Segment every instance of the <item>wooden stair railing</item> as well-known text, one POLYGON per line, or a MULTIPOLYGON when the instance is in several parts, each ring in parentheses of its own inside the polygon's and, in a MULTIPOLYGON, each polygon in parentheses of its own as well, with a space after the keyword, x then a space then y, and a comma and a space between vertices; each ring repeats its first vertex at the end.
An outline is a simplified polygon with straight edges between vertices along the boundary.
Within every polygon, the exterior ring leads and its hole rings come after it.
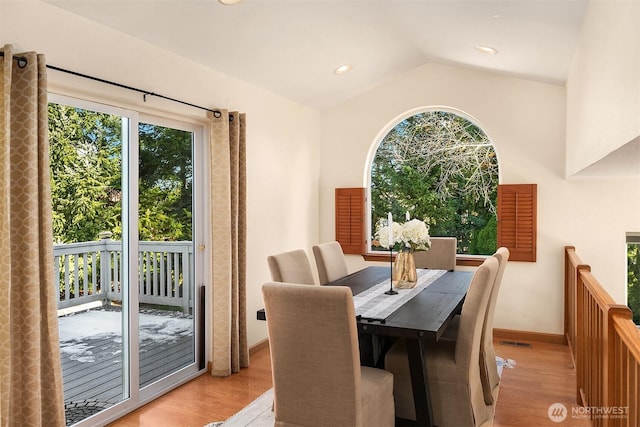
POLYGON ((565 251, 565 335, 570 346, 576 372, 576 397, 577 403, 587 408, 593 426, 601 427, 622 426, 638 426, 639 417, 640 381, 640 333, 637 327, 632 321, 632 314, 627 306, 617 304, 592 274, 589 266, 583 263, 577 255, 574 247, 566 246, 565 251))
POLYGON ((640 410, 639 405, 640 397, 638 389, 640 382, 640 349, 638 345, 640 338, 640 333, 637 326, 632 321, 631 311, 627 311, 624 315, 614 316, 612 323, 614 330, 612 348, 613 353, 609 363, 608 391, 611 397, 610 404, 615 408, 626 408, 627 423, 609 423, 614 426, 621 425, 636 426, 640 425, 640 410), (625 381, 620 381, 619 378, 625 378, 625 381))
POLYGON ((575 252, 575 247, 565 247, 565 306, 564 304, 565 320, 564 334, 571 350, 574 366, 576 365, 575 356, 576 330, 576 288, 578 280, 578 275, 581 270, 585 270, 590 271, 590 267, 582 262, 575 252))

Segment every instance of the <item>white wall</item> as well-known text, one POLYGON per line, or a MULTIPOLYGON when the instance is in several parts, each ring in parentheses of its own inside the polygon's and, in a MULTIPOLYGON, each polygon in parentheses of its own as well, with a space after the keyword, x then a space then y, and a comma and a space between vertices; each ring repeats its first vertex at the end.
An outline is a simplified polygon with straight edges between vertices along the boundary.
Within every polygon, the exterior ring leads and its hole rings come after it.
MULTIPOLYGON (((565 120, 565 93, 563 87, 473 70, 429 63, 323 114, 320 201, 320 241, 333 238, 334 221, 333 208, 334 187, 364 186, 368 152, 381 131, 398 117, 414 109, 431 106, 445 106, 461 110, 475 119, 495 145, 499 160, 501 183, 536 183, 538 187, 538 254, 536 263, 511 262, 507 267, 496 312, 496 327, 500 328, 558 334, 563 332, 563 247, 574 244, 584 261, 591 264, 596 275, 618 301, 624 301, 626 277, 625 232, 640 228, 640 198, 630 197, 638 190, 639 180, 571 181, 564 180, 565 120)), ((365 265, 360 257, 350 257, 349 264, 352 269, 365 265)))
MULTIPOLYGON (((589 4, 567 82, 567 176, 574 175, 628 143, 640 146, 640 0, 592 0, 589 4)), ((601 175, 616 173, 630 175, 624 166, 629 161, 633 162, 630 166, 635 176, 640 176, 640 155, 616 156, 615 163, 606 170, 588 171, 601 175)))
MULTIPOLYGON (((256 320, 256 310, 263 307, 260 285, 270 279, 266 259, 269 254, 298 247, 309 249, 318 239, 318 166, 316 160, 319 154, 320 117, 318 113, 263 90, 194 63, 118 32, 111 30, 42 2, 22 2, 0 1, 0 44, 13 44, 17 51, 35 51, 45 54, 48 64, 103 78, 211 108, 224 108, 247 112, 248 232, 247 312, 250 345, 266 337, 265 322, 256 320)), ((49 71, 49 87, 57 92, 78 93, 122 106, 132 105, 137 107, 199 118, 204 118, 203 112, 151 97, 144 105, 140 94, 49 71)))
MULTIPOLYGON (((50 64, 113 80, 205 106, 242 110, 248 113, 248 298, 249 344, 266 337, 265 323, 255 320, 255 311, 263 306, 259 286, 269 278, 266 255, 294 248, 310 249, 313 243, 334 239, 334 187, 363 186, 367 154, 381 131, 399 116, 415 108, 439 105, 460 109, 475 119, 493 141, 499 157, 502 183, 538 183, 538 263, 509 263, 496 314, 496 327, 558 334, 562 332, 562 257, 564 245, 575 245, 584 261, 592 265, 592 270, 618 302, 624 302, 626 276, 624 232, 640 230, 639 179, 565 180, 565 93, 562 87, 472 70, 433 64, 422 66, 321 115, 285 99, 59 9, 43 2, 19 1, 0 1, 0 44, 12 43, 20 50, 34 50, 45 54, 50 64)), ((52 72, 48 73, 51 87, 64 92, 83 92, 92 97, 108 99, 120 105, 133 105, 202 118, 202 114, 155 98, 143 105, 139 95, 52 72)), ((349 257, 351 270, 365 265, 360 257, 349 257)), ((581 102, 588 103, 589 79, 585 78, 581 102)))

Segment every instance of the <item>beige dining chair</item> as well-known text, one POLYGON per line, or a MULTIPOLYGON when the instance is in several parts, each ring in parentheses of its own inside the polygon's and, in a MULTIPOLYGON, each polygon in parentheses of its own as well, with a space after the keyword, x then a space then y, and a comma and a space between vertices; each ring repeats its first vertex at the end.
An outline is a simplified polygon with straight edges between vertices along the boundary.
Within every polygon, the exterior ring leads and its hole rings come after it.
POLYGON ((428 251, 418 251, 414 252, 414 259, 417 268, 425 268, 446 270, 453 271, 456 266, 457 241, 455 237, 430 237, 431 245, 428 251))
POLYGON ((278 282, 283 282, 314 285, 315 281, 308 256, 303 249, 299 249, 268 256, 267 260, 272 280, 278 282))
POLYGON ((497 300, 504 273, 510 254, 509 250, 505 247, 500 247, 493 256, 498 260, 499 265, 495 280, 492 289, 484 322, 484 326, 482 338, 480 369, 484 395, 485 403, 490 404, 496 404, 499 388, 500 378, 497 367, 496 360, 496 356, 493 341, 494 314, 497 300))
POLYGON ((312 248, 315 259, 318 272, 320 286, 348 275, 348 270, 344 254, 340 243, 336 241, 329 242, 316 245, 312 248))
MULTIPOLYGON (((496 404, 499 388, 500 378, 497 367, 495 350, 493 342, 493 334, 494 316, 497 299, 503 276, 509 257, 509 252, 507 248, 501 246, 493 255, 498 261, 499 265, 495 280, 491 289, 491 293, 483 326, 483 333, 481 342, 480 371, 485 403, 490 404, 496 404)), ((455 341, 457 336, 459 325, 459 316, 455 316, 440 339, 443 341, 455 341)))
POLYGON ((395 422, 393 395, 393 377, 389 372, 379 369, 360 366, 355 312, 350 288, 341 286, 314 286, 269 282, 261 286, 265 305, 273 377, 275 426, 318 426, 393 427, 395 422))
MULTIPOLYGON (((494 406, 485 404, 479 367, 481 342, 484 321, 492 287, 498 270, 498 260, 490 256, 475 270, 460 316, 458 332, 455 342, 441 341, 429 343, 425 351, 425 367, 428 378, 434 422, 440 427, 487 426, 492 424, 494 406)), ((396 404, 396 416, 415 421, 415 414, 406 348, 406 341, 400 339, 388 352, 385 359, 385 368, 394 374, 394 397, 396 404)))

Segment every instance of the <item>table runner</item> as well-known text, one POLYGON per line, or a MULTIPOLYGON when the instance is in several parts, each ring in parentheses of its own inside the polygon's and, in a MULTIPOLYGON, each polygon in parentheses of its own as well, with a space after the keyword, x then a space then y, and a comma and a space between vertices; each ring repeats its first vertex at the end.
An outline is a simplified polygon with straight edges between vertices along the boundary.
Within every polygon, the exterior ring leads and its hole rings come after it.
POLYGON ((353 299, 356 315, 366 320, 372 320, 383 321, 396 310, 435 281, 437 279, 446 273, 446 270, 424 269, 417 269, 417 283, 415 287, 410 289, 401 289, 393 288, 399 293, 396 295, 387 295, 383 293, 390 289, 390 278, 386 279, 362 292, 353 296, 353 299))

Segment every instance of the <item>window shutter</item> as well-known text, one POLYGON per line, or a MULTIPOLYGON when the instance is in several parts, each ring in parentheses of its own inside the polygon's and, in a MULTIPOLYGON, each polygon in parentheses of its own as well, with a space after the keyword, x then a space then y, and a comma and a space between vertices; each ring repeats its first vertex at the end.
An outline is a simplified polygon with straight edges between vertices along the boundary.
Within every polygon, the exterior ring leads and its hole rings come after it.
POLYGON ((364 228, 365 223, 364 219, 365 211, 365 188, 335 188, 335 232, 336 240, 340 243, 345 254, 364 254, 366 251, 366 242, 364 228))
POLYGON ((536 262, 537 206, 537 184, 514 184, 512 185, 498 185, 498 222, 497 239, 498 247, 504 246, 510 250, 509 261, 519 261, 536 262))

